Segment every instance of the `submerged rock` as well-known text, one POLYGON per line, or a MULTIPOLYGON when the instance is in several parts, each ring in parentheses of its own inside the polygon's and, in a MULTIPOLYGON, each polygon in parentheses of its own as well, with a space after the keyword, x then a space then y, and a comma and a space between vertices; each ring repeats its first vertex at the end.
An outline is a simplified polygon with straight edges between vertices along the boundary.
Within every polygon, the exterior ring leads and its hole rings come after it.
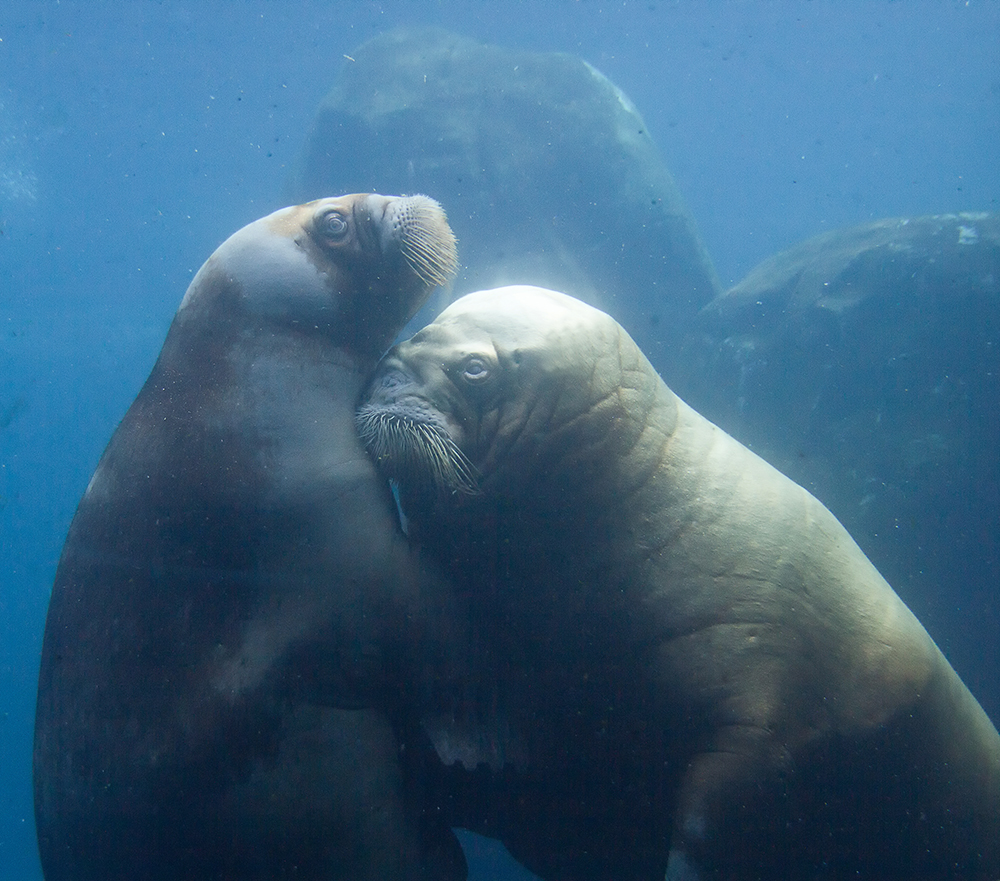
POLYGON ((1000 711, 1000 691, 995 680, 1000 658, 994 623, 1000 616, 1000 254, 1000 214, 961 214, 885 220, 818 236, 760 263, 745 279, 703 309, 683 346, 674 388, 693 405, 817 495, 834 511, 883 573, 935 635, 967 683, 995 719, 1000 711))
POLYGON ((444 204, 458 239, 463 270, 455 294, 502 284, 533 283, 570 292, 610 312, 626 326, 658 366, 663 366, 674 329, 720 292, 716 276, 694 224, 636 109, 622 91, 588 63, 570 54, 518 51, 482 44, 436 28, 399 29, 378 36, 352 52, 318 111, 305 149, 296 186, 296 200, 352 191, 426 192, 444 204))

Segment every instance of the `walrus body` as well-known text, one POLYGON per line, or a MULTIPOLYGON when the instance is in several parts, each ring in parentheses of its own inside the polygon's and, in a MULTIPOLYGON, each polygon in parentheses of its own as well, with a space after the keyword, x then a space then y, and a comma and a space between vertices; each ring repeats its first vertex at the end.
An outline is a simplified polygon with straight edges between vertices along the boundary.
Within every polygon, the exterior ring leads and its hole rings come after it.
POLYGON ((358 421, 371 453, 398 485, 411 534, 448 567, 467 600, 469 678, 425 722, 443 759, 479 768, 464 795, 468 826, 503 839, 514 855, 545 878, 752 879, 995 879, 1000 876, 1000 736, 920 624, 823 505, 675 397, 622 329, 609 317, 563 294, 519 286, 467 295, 384 359, 358 421))
POLYGON ((191 283, 148 380, 116 431, 76 512, 56 575, 43 645, 35 735, 34 770, 39 847, 46 879, 386 878, 464 877, 464 863, 449 829, 420 818, 416 748, 401 762, 406 724, 391 713, 398 647, 419 594, 430 589, 399 528, 391 496, 357 440, 353 422, 357 399, 378 358, 436 284, 444 282, 455 267, 455 242, 440 207, 430 199, 355 195, 283 209, 236 232, 212 255, 191 283))

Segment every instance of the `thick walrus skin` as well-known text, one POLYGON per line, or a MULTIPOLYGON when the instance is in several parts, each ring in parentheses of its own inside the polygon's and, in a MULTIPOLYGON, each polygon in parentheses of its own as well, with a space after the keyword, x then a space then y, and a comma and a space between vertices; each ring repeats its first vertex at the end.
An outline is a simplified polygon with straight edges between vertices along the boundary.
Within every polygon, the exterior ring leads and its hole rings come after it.
POLYGON ((204 264, 187 291, 151 374, 108 445, 73 519, 56 575, 44 638, 35 729, 34 772, 39 849, 47 881, 138 879, 412 879, 465 877, 464 859, 450 830, 422 805, 419 738, 401 712, 400 660, 416 607, 435 586, 405 542, 388 487, 371 465, 353 427, 356 401, 380 355, 435 286, 445 281, 456 266, 454 237, 438 204, 425 197, 395 198, 361 193, 280 210, 234 233, 204 264))
POLYGON ((536 288, 511 287, 467 295, 384 359, 358 419, 372 456, 398 484, 410 534, 447 568, 466 604, 468 678, 441 698, 442 712, 425 720, 439 753, 465 784, 466 825, 500 838, 529 867, 548 879, 971 879, 994 881, 1000 876, 1000 735, 926 632, 823 504, 676 398, 616 321, 576 299, 536 288))

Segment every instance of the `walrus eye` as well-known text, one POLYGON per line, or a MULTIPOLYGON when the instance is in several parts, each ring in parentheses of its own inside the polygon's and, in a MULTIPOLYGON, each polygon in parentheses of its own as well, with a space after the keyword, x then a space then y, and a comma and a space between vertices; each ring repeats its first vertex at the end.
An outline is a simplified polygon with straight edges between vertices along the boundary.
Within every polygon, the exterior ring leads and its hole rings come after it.
POLYGON ((468 382, 474 384, 479 384, 488 379, 491 373, 489 366, 485 360, 478 356, 470 356, 464 360, 462 368, 462 378, 468 382))
POLYGON ((317 218, 316 228, 320 235, 331 242, 339 242, 345 238, 349 229, 349 224, 343 215, 339 211, 331 210, 317 218))

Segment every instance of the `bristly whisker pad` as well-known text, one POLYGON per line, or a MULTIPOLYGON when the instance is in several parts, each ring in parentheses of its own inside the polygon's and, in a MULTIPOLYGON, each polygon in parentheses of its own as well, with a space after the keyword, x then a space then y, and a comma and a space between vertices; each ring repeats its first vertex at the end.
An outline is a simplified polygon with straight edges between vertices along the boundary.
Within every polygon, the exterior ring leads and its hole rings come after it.
POLYGON ((404 487, 410 482, 430 483, 441 492, 472 495, 478 493, 478 474, 476 468, 444 429, 429 422, 415 419, 383 405, 367 404, 359 410, 356 419, 359 436, 380 469, 404 487))

